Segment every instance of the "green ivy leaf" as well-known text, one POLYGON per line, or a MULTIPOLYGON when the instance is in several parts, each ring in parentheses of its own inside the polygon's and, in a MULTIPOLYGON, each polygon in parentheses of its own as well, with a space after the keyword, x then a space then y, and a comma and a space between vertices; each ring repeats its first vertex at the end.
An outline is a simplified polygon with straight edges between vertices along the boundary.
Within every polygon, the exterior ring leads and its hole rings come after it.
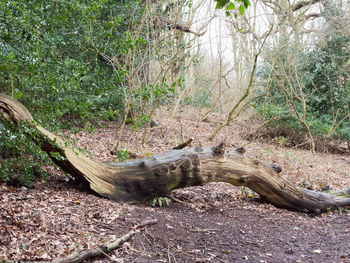
POLYGON ((242 16, 243 14, 244 16, 245 9, 243 5, 240 5, 238 9, 242 16))
POLYGON ((221 9, 226 6, 229 2, 229 0, 215 0, 216 3, 217 1, 216 8, 217 9, 221 9))
POLYGON ((235 5, 231 2, 226 6, 225 10, 234 10, 235 9, 235 5))
MULTIPOLYGON (((229 0, 214 0, 216 3, 216 9, 223 9, 225 6, 225 9, 226 11, 233 10, 235 9, 235 3, 229 0)), ((242 3, 239 7, 238 9, 241 14, 243 15, 246 8, 247 9, 250 5, 250 0, 235 0, 237 4, 238 3, 242 3)), ((226 13, 226 15, 228 15, 227 11, 226 13)), ((235 16, 236 18, 236 15, 235 16)))
POLYGON ((250 5, 250 1, 248 0, 242 0, 243 3, 245 8, 248 8, 250 5))

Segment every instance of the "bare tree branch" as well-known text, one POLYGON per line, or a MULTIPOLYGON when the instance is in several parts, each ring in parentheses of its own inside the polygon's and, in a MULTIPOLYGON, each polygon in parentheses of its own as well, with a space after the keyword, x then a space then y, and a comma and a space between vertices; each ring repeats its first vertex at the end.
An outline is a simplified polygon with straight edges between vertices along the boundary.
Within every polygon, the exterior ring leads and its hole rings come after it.
POLYGON ((321 14, 319 13, 311 13, 307 15, 305 15, 305 20, 308 20, 312 18, 312 19, 319 18, 321 14))
POLYGON ((199 37, 200 36, 204 35, 206 31, 204 31, 200 33, 194 31, 188 26, 183 25, 175 23, 171 23, 170 21, 166 21, 166 26, 170 29, 172 28, 186 33, 190 33, 195 35, 199 37))
POLYGON ((292 6, 292 11, 294 12, 306 6, 309 6, 320 2, 322 0, 311 0, 309 1, 302 1, 298 2, 293 5, 292 6))

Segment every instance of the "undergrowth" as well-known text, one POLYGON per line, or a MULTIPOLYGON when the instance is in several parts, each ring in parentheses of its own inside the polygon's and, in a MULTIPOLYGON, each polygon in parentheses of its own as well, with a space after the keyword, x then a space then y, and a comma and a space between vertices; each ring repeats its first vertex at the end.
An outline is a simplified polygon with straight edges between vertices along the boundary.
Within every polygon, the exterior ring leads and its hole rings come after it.
POLYGON ((46 153, 42 152, 39 146, 35 143, 37 131, 29 125, 25 123, 23 123, 17 126, 10 122, 5 120, 1 116, 0 121, 0 181, 10 183, 16 185, 24 185, 22 186, 30 187, 33 181, 38 179, 45 180, 48 175, 40 168, 45 164, 53 164, 46 153))

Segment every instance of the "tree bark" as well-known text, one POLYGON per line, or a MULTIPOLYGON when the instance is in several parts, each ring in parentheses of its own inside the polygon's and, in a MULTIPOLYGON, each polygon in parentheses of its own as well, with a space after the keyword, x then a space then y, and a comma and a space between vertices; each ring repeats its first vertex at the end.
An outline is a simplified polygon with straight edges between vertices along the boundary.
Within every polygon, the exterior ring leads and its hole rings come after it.
MULTIPOLYGON (((31 122, 38 131, 39 143, 41 147, 59 167, 79 180, 87 182, 91 189, 102 196, 118 201, 127 201, 142 200, 158 196, 164 196, 170 193, 173 189, 206 184, 210 182, 226 182, 236 186, 244 186, 250 188, 266 200, 277 207, 298 211, 317 213, 340 207, 350 208, 350 198, 344 198, 321 192, 313 191, 295 186, 284 179, 273 169, 257 160, 243 156, 242 151, 230 150, 226 151, 224 142, 217 146, 209 147, 192 148, 187 150, 173 150, 150 158, 146 158, 120 163, 102 163, 91 160, 85 156, 69 147, 62 138, 31 122), (57 158, 50 152, 59 153, 62 158, 57 158)), ((8 119, 16 123, 23 120, 33 121, 29 112, 22 104, 8 96, 0 94, 0 112, 8 119)))

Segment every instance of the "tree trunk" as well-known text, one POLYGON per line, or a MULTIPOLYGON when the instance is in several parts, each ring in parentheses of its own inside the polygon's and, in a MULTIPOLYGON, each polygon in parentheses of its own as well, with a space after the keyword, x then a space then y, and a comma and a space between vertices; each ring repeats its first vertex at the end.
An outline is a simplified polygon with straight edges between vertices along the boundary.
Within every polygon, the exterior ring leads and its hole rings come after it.
MULTIPOLYGON (((225 151, 225 143, 212 147, 194 148, 186 150, 173 150, 153 157, 120 163, 102 163, 93 161, 68 146, 62 138, 31 122, 39 132, 40 146, 61 169, 75 177, 79 180, 87 182, 92 190, 101 195, 117 201, 124 201, 141 200, 157 196, 164 196, 168 194, 174 189, 190 186, 201 185, 211 182, 226 182, 236 186, 244 186, 250 188, 267 201, 278 207, 299 211, 318 213, 340 207, 350 208, 350 198, 344 198, 301 188, 290 183, 284 179, 271 167, 263 164, 257 160, 245 157, 240 149, 225 151), (55 158, 56 154, 50 154, 51 152, 58 153, 65 159, 55 158)), ((17 101, 8 96, 0 94, 0 112, 8 119, 16 123, 25 120, 32 121, 32 117, 25 107, 17 101)))

